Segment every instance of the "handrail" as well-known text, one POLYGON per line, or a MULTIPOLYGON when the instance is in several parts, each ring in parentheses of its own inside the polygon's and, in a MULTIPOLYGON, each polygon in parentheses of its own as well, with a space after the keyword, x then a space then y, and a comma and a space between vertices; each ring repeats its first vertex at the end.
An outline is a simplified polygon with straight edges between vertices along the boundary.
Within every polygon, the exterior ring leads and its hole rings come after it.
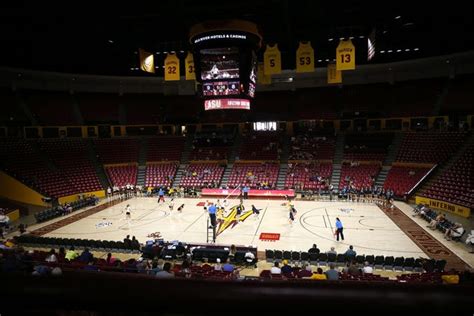
POLYGON ((407 194, 408 196, 412 195, 413 191, 429 176, 438 166, 438 164, 434 164, 431 169, 417 182, 407 194))

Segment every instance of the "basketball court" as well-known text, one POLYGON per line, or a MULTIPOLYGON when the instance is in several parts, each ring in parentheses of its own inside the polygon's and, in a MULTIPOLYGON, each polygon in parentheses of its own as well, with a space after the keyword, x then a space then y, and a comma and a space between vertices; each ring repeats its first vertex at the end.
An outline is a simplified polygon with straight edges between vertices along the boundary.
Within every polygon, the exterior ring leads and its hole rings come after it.
MULTIPOLYGON (((358 254, 365 254, 413 257, 428 257, 377 205, 364 203, 295 201, 293 203, 298 212, 292 226, 289 222, 288 207, 284 205, 282 200, 244 200, 245 209, 237 223, 235 211, 232 207, 237 205, 238 200, 229 200, 229 206, 226 210, 224 221, 217 229, 217 244, 253 245, 260 250, 271 249, 306 251, 315 243, 322 251, 327 251, 333 246, 337 252, 345 252, 349 245, 353 245, 358 254), (336 216, 343 222, 345 240, 337 242, 334 236, 336 216), (252 204, 261 210, 258 219, 251 211, 252 204), (259 239, 262 237, 279 240, 259 239)), ((201 205, 207 199, 175 199, 174 210, 170 212, 168 203, 157 204, 157 198, 143 198, 131 199, 109 207, 99 212, 52 231, 44 236, 51 237, 73 238, 122 241, 126 235, 135 236, 141 243, 153 238, 159 233, 167 241, 178 240, 188 243, 205 243, 207 235, 208 214, 201 205), (131 206, 131 220, 126 220, 126 204, 131 206), (185 204, 183 212, 175 211, 181 204, 185 204)))

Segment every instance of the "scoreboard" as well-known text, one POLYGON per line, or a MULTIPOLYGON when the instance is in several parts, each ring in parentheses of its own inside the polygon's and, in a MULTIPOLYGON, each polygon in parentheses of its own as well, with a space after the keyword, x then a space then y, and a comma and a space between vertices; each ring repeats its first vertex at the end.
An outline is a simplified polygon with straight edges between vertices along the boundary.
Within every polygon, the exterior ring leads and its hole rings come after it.
POLYGON ((257 75, 257 57, 256 52, 261 46, 261 36, 256 25, 247 21, 233 20, 203 22, 192 27, 190 33, 190 42, 192 46, 195 67, 197 86, 197 95, 204 99, 205 110, 230 109, 250 109, 250 101, 255 95, 257 75))

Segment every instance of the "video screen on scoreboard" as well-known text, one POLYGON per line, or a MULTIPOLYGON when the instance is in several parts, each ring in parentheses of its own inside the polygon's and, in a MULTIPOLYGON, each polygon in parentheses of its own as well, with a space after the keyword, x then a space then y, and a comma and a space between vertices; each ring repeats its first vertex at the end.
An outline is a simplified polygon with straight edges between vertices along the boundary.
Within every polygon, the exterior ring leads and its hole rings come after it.
POLYGON ((234 95, 238 95, 240 92, 239 87, 241 82, 233 80, 228 80, 230 81, 219 81, 207 82, 203 83, 203 96, 219 96, 234 95))
POLYGON ((206 81, 210 80, 229 79, 239 79, 239 49, 236 47, 228 47, 226 48, 217 48, 201 49, 200 52, 201 80, 206 81))

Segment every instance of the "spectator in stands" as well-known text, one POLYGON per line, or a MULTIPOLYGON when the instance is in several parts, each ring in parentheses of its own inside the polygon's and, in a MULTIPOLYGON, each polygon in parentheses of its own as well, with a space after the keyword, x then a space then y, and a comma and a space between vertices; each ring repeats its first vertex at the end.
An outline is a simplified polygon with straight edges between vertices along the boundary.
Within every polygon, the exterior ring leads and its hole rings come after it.
POLYGON ((232 260, 235 258, 235 255, 237 251, 236 246, 233 244, 232 244, 229 251, 228 257, 232 260))
POLYGON ((53 249, 51 249, 48 256, 46 257, 45 261, 47 262, 54 263, 58 262, 58 261, 55 250, 53 249))
POLYGON ((465 242, 465 243, 473 248, 471 250, 470 253, 474 253, 474 230, 471 230, 470 234, 468 234, 468 235, 465 242))
POLYGON ((363 274, 371 274, 373 273, 373 269, 372 266, 370 266, 369 262, 366 261, 364 264, 364 267, 362 269, 363 274))
POLYGON ((330 263, 329 266, 329 270, 326 271, 325 274, 328 280, 339 280, 339 272, 335 269, 335 265, 334 263, 330 263))
POLYGON ((318 246, 315 244, 313 244, 312 249, 311 247, 308 251, 308 253, 312 254, 310 253, 314 253, 318 254, 320 253, 320 249, 316 247, 318 246))
POLYGON ((163 270, 156 273, 156 277, 158 278, 165 279, 173 278, 175 277, 173 273, 171 271, 171 263, 167 262, 163 265, 163 270))
POLYGON ((135 249, 139 249, 140 248, 140 244, 138 240, 134 237, 136 236, 132 236, 131 244, 131 248, 135 249))
POLYGON ((245 253, 244 258, 245 262, 249 265, 254 264, 255 262, 255 255, 249 250, 245 253))
POLYGON ((314 280, 327 280, 327 277, 325 273, 324 275, 322 268, 317 268, 317 272, 312 274, 312 276, 310 278, 314 280))
POLYGON ((108 265, 113 265, 116 260, 116 258, 113 258, 111 253, 108 253, 106 259, 107 266, 108 265))
POLYGON ((347 273, 351 275, 360 275, 361 272, 356 262, 354 260, 350 262, 347 269, 347 273))
POLYGON ((77 258, 79 255, 75 250, 74 246, 71 246, 69 250, 69 252, 68 250, 65 256, 65 259, 71 261, 77 258))
POLYGON ((349 258, 354 258, 356 255, 356 251, 353 250, 353 246, 351 245, 350 245, 348 250, 345 253, 346 257, 349 258))
POLYGON ((224 272, 228 272, 232 273, 234 271, 235 267, 230 262, 230 258, 228 258, 226 263, 223 265, 222 269, 224 272))
POLYGON ((311 270, 311 266, 305 263, 301 266, 303 267, 298 271, 297 276, 299 278, 307 277, 311 277, 313 274, 311 270))
POLYGON ((83 252, 81 254, 79 258, 79 260, 83 262, 88 263, 91 261, 93 261, 93 256, 90 252, 88 248, 85 248, 83 252))
POLYGON ((206 258, 203 259, 203 264, 200 266, 205 270, 209 270, 213 267, 208 263, 208 259, 206 258))
POLYGON ((331 247, 329 251, 327 251, 328 256, 330 254, 338 255, 337 254, 336 250, 335 252, 335 247, 331 247))
POLYGON ((214 271, 222 271, 222 268, 221 259, 219 258, 216 259, 216 264, 214 266, 214 271))
POLYGON ((94 260, 89 260, 87 264, 83 269, 89 271, 99 271, 99 268, 94 264, 94 260))
POLYGON ((276 260, 274 264, 274 265, 271 269, 271 271, 270 269, 271 274, 281 274, 282 272, 281 267, 280 269, 279 264, 276 260))
POLYGON ((66 254, 65 248, 64 247, 60 247, 57 255, 58 260, 60 261, 65 258, 66 254))
POLYGON ((438 214, 435 219, 431 220, 431 222, 426 226, 434 230, 435 228, 436 230, 437 225, 446 219, 445 214, 438 214))
POLYGON ((131 248, 131 242, 132 242, 130 238, 130 235, 127 235, 126 238, 125 237, 123 241, 126 248, 131 248))
POLYGON ((282 264, 283 264, 282 268, 281 269, 281 273, 284 274, 291 274, 293 270, 293 269, 289 264, 287 260, 283 260, 282 264))
POLYGON ((444 235, 444 238, 448 240, 448 241, 452 239, 452 238, 457 239, 461 237, 464 233, 465 231, 463 227, 460 223, 455 223, 453 226, 447 229, 444 235))

